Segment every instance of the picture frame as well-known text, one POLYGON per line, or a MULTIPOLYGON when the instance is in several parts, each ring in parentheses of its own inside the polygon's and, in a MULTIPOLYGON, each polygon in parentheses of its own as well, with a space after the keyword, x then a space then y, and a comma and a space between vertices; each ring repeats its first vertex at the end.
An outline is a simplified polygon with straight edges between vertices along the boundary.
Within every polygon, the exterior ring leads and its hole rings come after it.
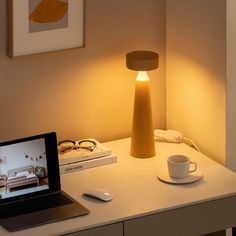
POLYGON ((47 52, 82 47, 84 47, 84 0, 19 0, 8 0, 8 56, 13 57, 47 52))
POLYGON ((0 156, 0 165, 6 164, 6 156, 0 156))

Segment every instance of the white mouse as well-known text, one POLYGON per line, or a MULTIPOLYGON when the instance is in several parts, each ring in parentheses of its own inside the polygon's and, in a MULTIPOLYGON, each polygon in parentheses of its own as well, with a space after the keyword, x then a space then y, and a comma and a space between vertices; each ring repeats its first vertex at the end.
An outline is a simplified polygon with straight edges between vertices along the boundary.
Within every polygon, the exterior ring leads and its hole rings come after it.
POLYGON ((112 200, 113 199, 111 195, 111 194, 104 190, 96 189, 91 189, 93 190, 89 190, 83 193, 83 195, 89 197, 97 199, 103 201, 107 202, 112 200))

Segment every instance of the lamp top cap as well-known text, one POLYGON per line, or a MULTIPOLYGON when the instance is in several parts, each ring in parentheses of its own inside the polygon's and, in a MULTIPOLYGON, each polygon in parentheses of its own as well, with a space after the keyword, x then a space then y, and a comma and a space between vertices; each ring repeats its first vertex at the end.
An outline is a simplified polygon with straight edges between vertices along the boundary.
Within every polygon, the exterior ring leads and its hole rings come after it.
POLYGON ((150 51, 131 51, 133 52, 129 52, 126 56, 126 64, 127 68, 132 70, 139 71, 148 71, 153 70, 158 68, 159 64, 159 56, 157 53, 150 51))

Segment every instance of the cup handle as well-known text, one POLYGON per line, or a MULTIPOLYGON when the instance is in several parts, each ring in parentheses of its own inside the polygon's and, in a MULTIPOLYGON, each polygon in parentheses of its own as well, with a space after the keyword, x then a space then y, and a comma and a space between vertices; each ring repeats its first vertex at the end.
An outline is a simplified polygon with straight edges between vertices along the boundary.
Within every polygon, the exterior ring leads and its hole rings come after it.
POLYGON ((190 169, 192 164, 192 166, 193 166, 195 167, 191 170, 189 170, 189 173, 195 172, 197 169, 197 163, 195 162, 191 162, 191 160, 189 164, 190 164, 190 169))

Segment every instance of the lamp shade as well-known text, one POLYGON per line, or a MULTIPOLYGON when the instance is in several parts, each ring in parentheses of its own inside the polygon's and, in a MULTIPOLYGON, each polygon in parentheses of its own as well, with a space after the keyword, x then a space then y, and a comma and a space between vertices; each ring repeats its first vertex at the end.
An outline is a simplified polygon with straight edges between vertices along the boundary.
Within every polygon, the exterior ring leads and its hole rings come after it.
POLYGON ((129 52, 126 56, 126 64, 127 68, 136 71, 149 71, 158 68, 159 62, 159 56, 157 53, 150 51, 131 51, 133 52, 129 52))

